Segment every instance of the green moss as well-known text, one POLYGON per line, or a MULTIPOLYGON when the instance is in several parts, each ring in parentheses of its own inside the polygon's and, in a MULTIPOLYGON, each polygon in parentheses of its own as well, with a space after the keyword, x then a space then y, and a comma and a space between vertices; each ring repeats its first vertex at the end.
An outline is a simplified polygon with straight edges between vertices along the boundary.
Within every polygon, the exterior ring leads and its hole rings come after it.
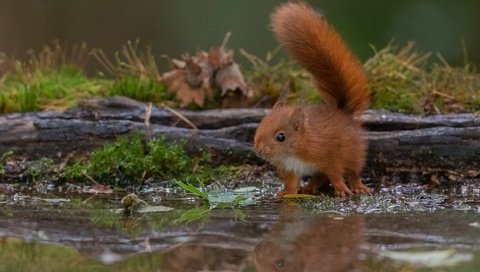
POLYGON ((80 99, 98 94, 104 89, 107 81, 103 80, 90 79, 85 76, 80 68, 72 65, 63 65, 52 69, 38 69, 31 73, 19 69, 7 76, 5 82, 0 85, 0 112, 6 113, 13 112, 27 112, 51 109, 62 109, 75 105, 80 99))
POLYGON ((107 145, 92 152, 88 163, 84 164, 78 163, 68 166, 65 170, 65 179, 70 180, 85 181, 85 173, 100 183, 124 186, 134 184, 143 184, 146 180, 153 181, 159 181, 176 179, 181 180, 192 181, 201 180, 206 183, 210 182, 216 179, 224 178, 228 176, 232 176, 237 169, 235 166, 224 166, 216 167, 212 166, 212 159, 210 155, 206 150, 193 155, 186 152, 184 143, 167 143, 164 137, 160 136, 145 144, 141 134, 136 134, 130 137, 121 137, 116 143, 107 145))
POLYGON ((12 151, 8 151, 8 152, 3 153, 1 157, 0 158, 0 177, 3 177, 4 173, 5 174, 4 170, 4 166, 7 161, 12 157, 13 153, 12 151))
POLYGON ((48 181, 52 176, 56 176, 56 165, 53 160, 46 158, 44 158, 39 160, 33 161, 27 166, 27 173, 30 180, 35 183, 36 182, 40 181, 41 182, 48 181))

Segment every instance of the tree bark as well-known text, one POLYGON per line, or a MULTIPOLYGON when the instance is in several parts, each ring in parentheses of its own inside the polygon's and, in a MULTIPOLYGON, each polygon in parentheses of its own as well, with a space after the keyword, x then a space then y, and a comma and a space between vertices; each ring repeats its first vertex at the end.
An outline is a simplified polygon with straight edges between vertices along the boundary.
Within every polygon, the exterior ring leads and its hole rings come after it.
MULTIPOLYGON (((0 154, 10 150, 16 154, 33 158, 59 156, 72 152, 82 153, 112 141, 118 137, 136 131, 142 131, 155 136, 162 134, 171 140, 185 140, 190 149, 209 148, 231 159, 246 161, 259 161, 253 153, 252 144, 253 136, 258 123, 269 111, 262 109, 228 109, 199 111, 176 111, 169 109, 152 108, 147 128, 145 117, 148 108, 145 104, 124 98, 115 97, 108 99, 100 99, 85 101, 77 108, 66 111, 0 115, 0 154), (196 128, 192 127, 185 119, 194 124, 196 128)), ((426 116, 410 115, 380 111, 368 111, 358 118, 365 124, 369 145, 367 169, 390 172, 394 171, 417 171, 433 173, 439 171, 477 171, 480 167, 480 121, 475 115, 465 114, 426 116)))

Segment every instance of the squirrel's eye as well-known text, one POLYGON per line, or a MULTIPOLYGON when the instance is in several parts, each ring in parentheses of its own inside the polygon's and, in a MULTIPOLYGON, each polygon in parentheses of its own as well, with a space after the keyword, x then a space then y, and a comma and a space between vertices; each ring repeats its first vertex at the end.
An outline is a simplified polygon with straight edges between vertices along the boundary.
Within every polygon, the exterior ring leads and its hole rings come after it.
POLYGON ((279 142, 284 142, 286 138, 286 137, 285 133, 281 132, 276 135, 276 140, 279 142))
POLYGON ((278 269, 283 269, 285 265, 285 263, 283 259, 278 259, 280 260, 276 260, 275 265, 278 269))

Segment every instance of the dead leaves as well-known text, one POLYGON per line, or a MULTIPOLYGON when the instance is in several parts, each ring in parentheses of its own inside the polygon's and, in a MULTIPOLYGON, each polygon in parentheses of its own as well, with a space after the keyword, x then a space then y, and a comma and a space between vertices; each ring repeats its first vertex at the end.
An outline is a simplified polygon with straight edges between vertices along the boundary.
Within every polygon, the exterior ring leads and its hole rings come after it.
POLYGON ((197 52, 195 56, 191 56, 188 54, 182 55, 182 60, 172 59, 173 70, 162 75, 163 82, 167 84, 169 92, 176 94, 176 98, 181 101, 180 107, 185 107, 193 103, 199 106, 204 106, 205 102, 213 99, 218 93, 222 99, 224 107, 235 106, 242 106, 252 94, 246 83, 238 65, 233 61, 234 55, 233 50, 226 50, 226 44, 231 34, 228 32, 221 46, 217 48, 212 48, 207 52, 203 51, 197 52))
POLYGON ((180 107, 185 107, 193 103, 194 103, 200 106, 203 106, 206 100, 213 100, 213 91, 209 82, 205 80, 200 80, 201 77, 198 75, 191 74, 188 69, 182 68, 184 69, 177 69, 163 74, 163 82, 168 85, 168 92, 176 94, 176 98, 181 101, 180 107))

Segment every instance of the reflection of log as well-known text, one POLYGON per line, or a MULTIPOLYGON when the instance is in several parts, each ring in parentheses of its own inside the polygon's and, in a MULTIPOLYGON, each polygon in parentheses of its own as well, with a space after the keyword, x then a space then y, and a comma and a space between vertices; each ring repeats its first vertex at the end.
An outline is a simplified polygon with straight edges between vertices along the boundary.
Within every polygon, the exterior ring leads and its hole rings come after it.
MULTIPOLYGON (((370 140, 369 167, 373 168, 415 170, 467 170, 480 168, 480 122, 474 115, 468 114, 424 117, 375 111, 370 111, 359 117, 365 122, 365 126, 369 129, 368 136, 370 140)), ((108 100, 93 100, 82 103, 82 108, 61 112, 52 112, 6 115, 0 116, 0 153, 10 150, 31 157, 50 156, 77 150, 89 150, 93 147, 102 145, 134 130, 144 130, 145 104, 121 98, 113 98, 108 100)), ((173 113, 167 110, 153 108, 151 113, 150 126, 154 135, 163 134, 173 140, 186 139, 190 148, 209 147, 223 154, 229 154, 233 157, 251 160, 255 158, 250 144, 257 124, 268 111, 260 109, 248 109, 214 110, 198 112, 184 111, 173 113), (199 129, 192 129, 177 117, 179 113, 194 123, 199 129)))

